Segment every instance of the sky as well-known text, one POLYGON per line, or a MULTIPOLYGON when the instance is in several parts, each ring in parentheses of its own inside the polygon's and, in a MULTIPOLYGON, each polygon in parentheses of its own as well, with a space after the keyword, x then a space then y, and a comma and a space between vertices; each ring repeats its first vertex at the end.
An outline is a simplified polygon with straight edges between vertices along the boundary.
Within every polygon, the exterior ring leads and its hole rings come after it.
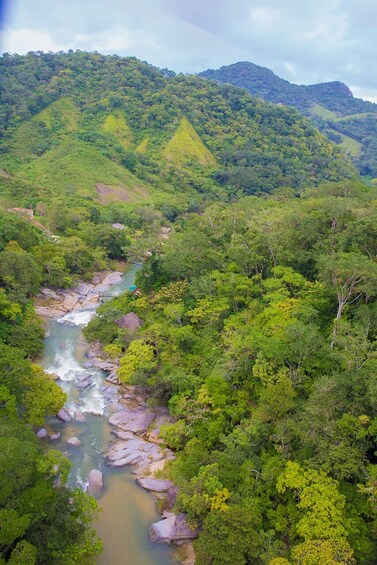
POLYGON ((377 102, 377 74, 374 70, 377 44, 377 0, 100 0, 0 0, 2 6, 1 21, 0 52, 54 51, 76 49, 136 57, 162 68, 166 67, 177 72, 192 73, 241 61, 249 61, 270 68, 279 76, 297 84, 308 84, 337 80, 345 82, 356 96, 377 102))

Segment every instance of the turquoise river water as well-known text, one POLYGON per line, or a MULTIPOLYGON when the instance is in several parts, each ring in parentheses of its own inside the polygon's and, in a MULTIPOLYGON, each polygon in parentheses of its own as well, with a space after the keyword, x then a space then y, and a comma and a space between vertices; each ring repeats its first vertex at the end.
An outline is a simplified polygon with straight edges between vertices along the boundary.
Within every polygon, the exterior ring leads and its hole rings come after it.
MULTIPOLYGON (((58 320, 50 320, 47 324, 44 354, 40 363, 47 371, 59 375, 58 383, 67 394, 68 398, 66 405, 71 413, 79 410, 84 413, 87 422, 79 423, 72 421, 65 424, 54 417, 48 421, 49 432, 61 432, 61 439, 57 442, 52 442, 51 447, 58 449, 67 455, 72 464, 69 480, 71 485, 78 485, 85 489, 87 475, 92 468, 102 470, 104 481, 104 490, 98 501, 102 510, 95 525, 104 545, 104 551, 97 559, 98 565, 173 565, 177 563, 170 547, 151 543, 148 538, 148 525, 159 519, 153 497, 138 486, 130 468, 115 469, 105 465, 103 455, 112 436, 108 422, 107 403, 101 392, 101 387, 106 375, 101 370, 83 367, 88 360, 85 356, 88 346, 82 334, 82 329, 96 313, 92 310, 70 312, 58 320), (93 384, 81 393, 76 386, 75 376, 84 372, 89 372, 94 376, 93 384), (78 447, 67 447, 66 440, 73 436, 78 437, 82 444, 78 447)), ((106 293, 106 298, 120 294, 133 284, 138 267, 134 264, 125 273, 121 282, 111 287, 106 293)))

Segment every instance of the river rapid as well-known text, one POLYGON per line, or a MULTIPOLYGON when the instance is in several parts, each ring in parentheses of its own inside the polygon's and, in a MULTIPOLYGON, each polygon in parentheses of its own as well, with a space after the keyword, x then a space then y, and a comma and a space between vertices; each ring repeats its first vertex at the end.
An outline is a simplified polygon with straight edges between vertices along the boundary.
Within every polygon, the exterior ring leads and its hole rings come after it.
MULTIPOLYGON (((61 436, 59 440, 50 443, 51 447, 64 453, 72 463, 69 479, 70 486, 79 486, 85 490, 88 473, 92 469, 98 469, 103 473, 104 489, 98 498, 101 511, 95 526, 99 535, 103 539, 104 551, 95 561, 101 565, 173 565, 177 563, 170 546, 153 544, 148 537, 148 525, 161 518, 156 510, 153 497, 137 485, 129 467, 117 468, 106 466, 103 455, 112 437, 108 419, 108 401, 103 394, 102 387, 106 374, 98 369, 84 366, 89 361, 85 355, 89 347, 82 333, 83 328, 95 314, 95 309, 70 312, 60 318, 47 320, 44 354, 39 363, 47 372, 56 374, 59 378, 57 382, 67 395, 66 407, 71 414, 80 411, 85 417, 85 422, 79 423, 74 420, 64 423, 56 418, 50 418, 47 423, 50 433, 60 432, 61 436), (82 392, 77 387, 77 376, 91 373, 92 384, 82 392), (67 438, 78 437, 81 443, 79 447, 71 447, 67 445, 67 438)), ((105 300, 120 294, 133 284, 139 266, 133 265, 126 271, 120 283, 113 285, 105 293, 105 300)))

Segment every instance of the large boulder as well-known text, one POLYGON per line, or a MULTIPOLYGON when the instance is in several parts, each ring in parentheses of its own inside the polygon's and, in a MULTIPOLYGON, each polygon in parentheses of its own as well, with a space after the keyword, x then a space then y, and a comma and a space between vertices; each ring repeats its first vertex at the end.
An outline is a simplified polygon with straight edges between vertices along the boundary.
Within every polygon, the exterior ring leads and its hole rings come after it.
POLYGON ((85 423, 86 421, 86 419, 84 415, 80 410, 76 411, 74 417, 75 421, 81 423, 85 423))
POLYGON ((69 422, 71 419, 71 417, 67 410, 64 408, 63 408, 57 413, 57 417, 64 422, 69 422))
POLYGON ((149 536, 152 542, 157 543, 171 543, 171 537, 175 523, 176 517, 174 514, 169 517, 165 519, 159 521, 150 525, 149 530, 149 536))
POLYGON ((46 288, 42 288, 41 287, 40 292, 44 297, 57 301, 61 300, 61 298, 57 293, 50 289, 46 288))
POLYGON ((131 434, 130 437, 125 438, 123 441, 119 441, 112 445, 107 454, 107 460, 109 465, 115 467, 120 467, 128 465, 137 465, 140 467, 145 467, 149 465, 154 461, 158 461, 162 459, 163 455, 157 445, 146 441, 131 434))
POLYGON ((184 514, 180 514, 176 516, 175 524, 171 533, 171 541, 176 544, 179 545, 188 541, 196 538, 199 533, 199 529, 193 529, 188 525, 184 514))
POLYGON ((124 328, 132 332, 138 329, 143 325, 143 321, 134 313, 133 312, 129 312, 129 313, 120 318, 115 321, 116 325, 121 328, 124 328))
POLYGON ((61 436, 61 433, 59 432, 57 432, 53 434, 50 434, 49 438, 51 441, 55 441, 60 440, 61 436))
POLYGON ((73 447, 79 447, 81 445, 81 441, 76 437, 74 436, 70 438, 69 438, 66 443, 70 446, 73 447))
POLYGON ((79 300, 79 298, 77 294, 70 294, 65 297, 62 306, 67 312, 73 310, 73 309, 78 302, 79 300))
POLYGON ((103 476, 102 472, 97 469, 93 469, 89 472, 88 477, 88 490, 89 494, 97 494, 103 487, 103 476))
POLYGON ((48 435, 48 433, 46 429, 45 428, 41 428, 36 434, 37 438, 42 439, 47 437, 48 435))
POLYGON ((166 480, 146 478, 138 478, 137 481, 140 486, 145 489, 149 491, 158 492, 166 492, 174 485, 170 481, 166 480))
POLYGON ((141 409, 130 410, 125 408, 125 409, 115 414, 109 418, 109 423, 113 426, 119 428, 124 431, 131 431, 137 434, 144 434, 148 429, 150 425, 155 419, 155 414, 147 411, 141 408, 141 409))
POLYGON ((92 384, 93 380, 93 376, 91 373, 87 372, 88 373, 81 373, 76 375, 75 380, 76 378, 76 385, 79 390, 84 390, 92 384))
POLYGON ((152 542, 159 543, 166 543, 170 544, 173 543, 179 545, 186 543, 197 537, 199 532, 198 530, 192 530, 187 523, 184 514, 174 515, 176 514, 168 514, 168 517, 153 524, 149 527, 149 536, 152 542))

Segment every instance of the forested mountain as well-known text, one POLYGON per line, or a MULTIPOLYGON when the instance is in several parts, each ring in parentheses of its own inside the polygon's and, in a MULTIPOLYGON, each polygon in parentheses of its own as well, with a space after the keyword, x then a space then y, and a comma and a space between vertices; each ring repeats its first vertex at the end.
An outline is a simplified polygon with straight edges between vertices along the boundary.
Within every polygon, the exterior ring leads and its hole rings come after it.
POLYGON ((89 524, 97 506, 91 498, 65 487, 69 463, 57 452, 42 453, 32 430, 63 405, 66 395, 33 361, 42 350, 44 333, 31 301, 41 285, 68 288, 121 260, 147 258, 138 274, 141 296, 126 293, 104 304, 86 330, 87 339, 100 341, 108 358, 120 360, 119 378, 125 383, 137 384, 148 394, 150 405, 167 404, 174 421, 160 430, 163 440, 176 454, 176 461, 163 471, 180 488, 174 510, 186 513, 191 525, 198 526, 197 565, 375 565, 377 552, 376 468, 377 434, 376 348, 377 323, 377 190, 364 184, 344 154, 296 110, 257 100, 244 90, 193 76, 172 76, 134 58, 74 52, 52 54, 4 55, 1 60, 0 220, 0 469, 0 562, 19 564, 91 563, 101 546, 89 524), (145 323, 132 334, 114 322, 132 311, 145 323), (173 229, 170 237, 161 241, 161 226, 173 229))
POLYGON ((137 282, 144 291, 141 299, 127 294, 104 305, 86 330, 87 339, 102 340, 109 352, 120 359, 119 377, 125 382, 144 387, 155 402, 167 401, 175 422, 160 431, 168 446, 178 455, 167 474, 179 487, 176 509, 187 513, 190 523, 202 529, 195 546, 198 565, 375 565, 377 552, 376 534, 377 420, 376 384, 377 286, 377 221, 376 192, 358 183, 340 182, 305 191, 299 199, 246 197, 233 204, 213 203, 200 215, 193 214, 180 221, 172 236, 145 264, 137 282), (131 338, 124 329, 115 326, 115 320, 132 311, 145 321, 143 327, 131 338))
POLYGON ((243 91, 209 82, 201 78, 178 76, 167 78, 157 69, 135 59, 77 52, 68 54, 30 54, 24 57, 4 55, 1 61, 1 97, 3 141, 1 146, 0 167, 16 178, 47 190, 52 194, 63 193, 106 202, 148 202, 188 205, 201 194, 212 195, 257 194, 288 186, 297 189, 326 180, 335 180, 355 174, 337 150, 294 110, 281 108, 258 101, 243 91))
POLYGON ((293 84, 277 76, 269 69, 247 62, 239 62, 216 70, 211 69, 201 72, 199 76, 244 88, 257 97, 273 102, 295 107, 302 113, 310 118, 329 138, 337 143, 353 157, 355 163, 359 168, 362 174, 372 177, 377 177, 377 161, 376 157, 377 137, 377 104, 353 97, 352 92, 345 84, 337 81, 306 86, 293 84))

